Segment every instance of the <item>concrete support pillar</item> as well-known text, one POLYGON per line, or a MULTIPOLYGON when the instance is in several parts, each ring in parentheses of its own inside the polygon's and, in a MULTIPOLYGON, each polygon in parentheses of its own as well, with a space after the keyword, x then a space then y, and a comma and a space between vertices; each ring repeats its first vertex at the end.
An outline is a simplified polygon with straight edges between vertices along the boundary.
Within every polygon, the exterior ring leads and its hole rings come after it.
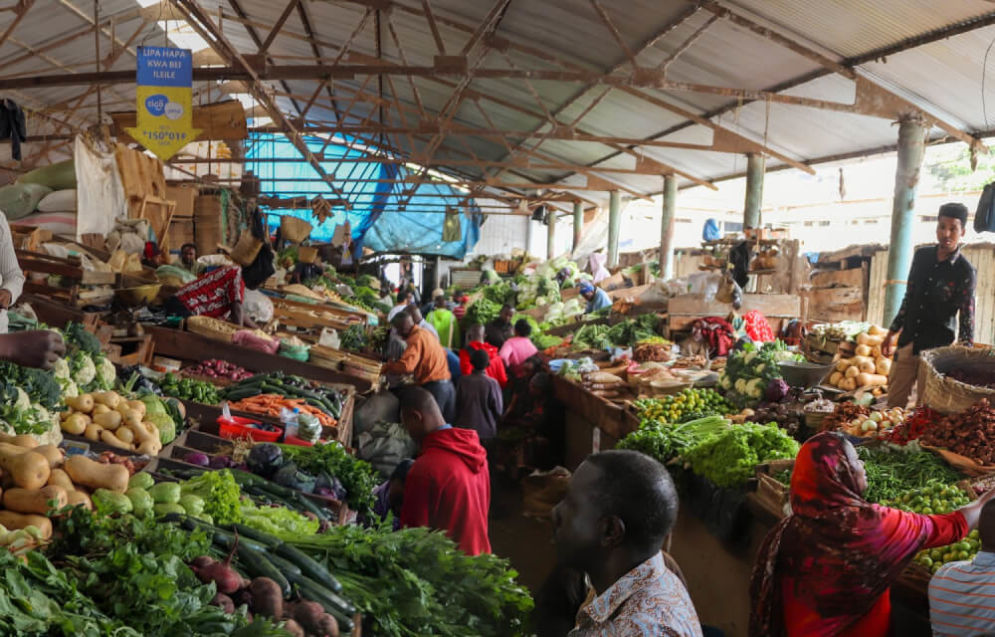
POLYGON ((765 157, 761 154, 752 153, 747 155, 747 175, 744 211, 744 228, 759 228, 761 223, 761 211, 763 195, 763 186, 765 166, 765 157))
POLYGON ((609 214, 608 243, 608 268, 618 267, 619 257, 618 247, 621 218, 620 205, 620 195, 618 190, 610 191, 609 214))
POLYGON ((583 230, 584 218, 583 205, 581 201, 575 201, 573 209, 573 231, 572 252, 575 252, 580 244, 583 230))
POLYGON ((557 220, 556 217, 555 210, 550 209, 547 225, 547 260, 552 260, 555 256, 555 233, 557 220))
POLYGON ((434 260, 433 269, 433 290, 441 288, 441 257, 435 256, 434 260))
POLYGON ((907 117, 900 121, 895 184, 894 192, 884 310, 884 324, 889 325, 899 310, 907 285, 906 279, 911 265, 913 246, 913 224, 916 189, 925 148, 925 137, 927 129, 921 118, 907 117))
POLYGON ((660 275, 663 280, 673 279, 673 238, 676 208, 677 188, 677 180, 675 175, 669 174, 664 176, 664 186, 662 202, 661 235, 659 253, 660 275))

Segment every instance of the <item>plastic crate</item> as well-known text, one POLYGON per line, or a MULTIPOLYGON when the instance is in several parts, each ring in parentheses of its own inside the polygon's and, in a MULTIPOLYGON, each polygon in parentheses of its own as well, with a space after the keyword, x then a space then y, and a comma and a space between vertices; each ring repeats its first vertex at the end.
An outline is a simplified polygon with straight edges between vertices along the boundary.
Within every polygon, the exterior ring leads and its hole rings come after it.
POLYGON ((236 417, 227 418, 221 417, 216 420, 219 427, 219 433, 222 438, 231 439, 243 438, 247 437, 257 442, 275 442, 280 439, 284 432, 279 428, 275 431, 269 431, 250 426, 260 424, 258 421, 247 418, 236 417))

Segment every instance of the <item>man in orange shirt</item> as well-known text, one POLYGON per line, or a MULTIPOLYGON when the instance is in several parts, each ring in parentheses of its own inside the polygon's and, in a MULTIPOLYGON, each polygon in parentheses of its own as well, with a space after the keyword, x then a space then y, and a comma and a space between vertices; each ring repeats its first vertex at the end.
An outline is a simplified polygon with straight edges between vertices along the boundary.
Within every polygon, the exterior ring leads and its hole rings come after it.
POLYGON ((407 347, 398 361, 388 363, 382 368, 385 374, 413 375, 415 384, 425 388, 435 399, 447 423, 452 421, 455 402, 455 392, 451 379, 446 355, 444 350, 436 337, 426 330, 415 325, 410 314, 402 311, 392 320, 392 324, 398 335, 406 341, 407 347))

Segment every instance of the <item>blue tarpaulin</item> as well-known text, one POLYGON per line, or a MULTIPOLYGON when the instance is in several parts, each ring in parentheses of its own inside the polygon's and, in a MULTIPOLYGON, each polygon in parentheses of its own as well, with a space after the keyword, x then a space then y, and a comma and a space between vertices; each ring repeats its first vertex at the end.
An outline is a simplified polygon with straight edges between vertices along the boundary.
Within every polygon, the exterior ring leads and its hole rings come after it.
MULTIPOLYGON (((313 225, 312 240, 330 241, 337 226, 349 220, 354 244, 383 253, 403 253, 444 256, 461 259, 478 241, 482 216, 475 204, 460 208, 460 241, 442 241, 445 216, 442 206, 453 205, 465 194, 442 182, 419 184, 403 212, 397 208, 402 189, 411 186, 403 181, 412 172, 405 167, 362 160, 368 157, 365 153, 335 144, 325 145, 325 139, 304 137, 313 153, 323 152, 322 165, 352 205, 348 213, 344 207, 332 208, 333 215, 319 225, 309 209, 281 210, 277 212, 304 219, 313 225), (426 204, 431 204, 431 211, 426 211, 426 204), (381 179, 394 183, 377 183, 381 179), (343 157, 351 161, 340 162, 343 157)), ((298 150, 282 136, 265 134, 251 136, 245 167, 259 177, 262 195, 285 198, 322 196, 329 200, 340 198, 301 156, 298 150), (271 162, 267 159, 301 159, 299 162, 271 162)), ((271 227, 279 226, 279 215, 274 214, 269 217, 271 227)))

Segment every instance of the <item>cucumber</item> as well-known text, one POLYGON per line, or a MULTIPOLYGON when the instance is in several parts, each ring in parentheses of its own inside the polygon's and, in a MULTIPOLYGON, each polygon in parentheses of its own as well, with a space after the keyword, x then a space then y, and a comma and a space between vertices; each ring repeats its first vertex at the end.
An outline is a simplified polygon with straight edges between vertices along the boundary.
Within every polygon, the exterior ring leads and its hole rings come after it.
POLYGON ((277 583, 281 590, 285 599, 290 597, 291 589, 289 581, 277 567, 266 558, 265 553, 240 542, 237 551, 239 563, 253 577, 268 577, 277 583))
POLYGON ((295 547, 285 543, 276 547, 274 554, 298 566, 305 576, 336 593, 341 592, 342 586, 329 570, 295 547))
POLYGON ((299 576, 303 575, 302 570, 295 564, 281 557, 271 550, 266 553, 266 557, 272 565, 279 569, 287 578, 299 576))
POLYGON ((235 523, 224 526, 226 530, 233 533, 237 531, 238 535, 242 539, 248 538, 249 540, 272 549, 281 544, 281 541, 273 537, 266 533, 243 524, 235 523))

